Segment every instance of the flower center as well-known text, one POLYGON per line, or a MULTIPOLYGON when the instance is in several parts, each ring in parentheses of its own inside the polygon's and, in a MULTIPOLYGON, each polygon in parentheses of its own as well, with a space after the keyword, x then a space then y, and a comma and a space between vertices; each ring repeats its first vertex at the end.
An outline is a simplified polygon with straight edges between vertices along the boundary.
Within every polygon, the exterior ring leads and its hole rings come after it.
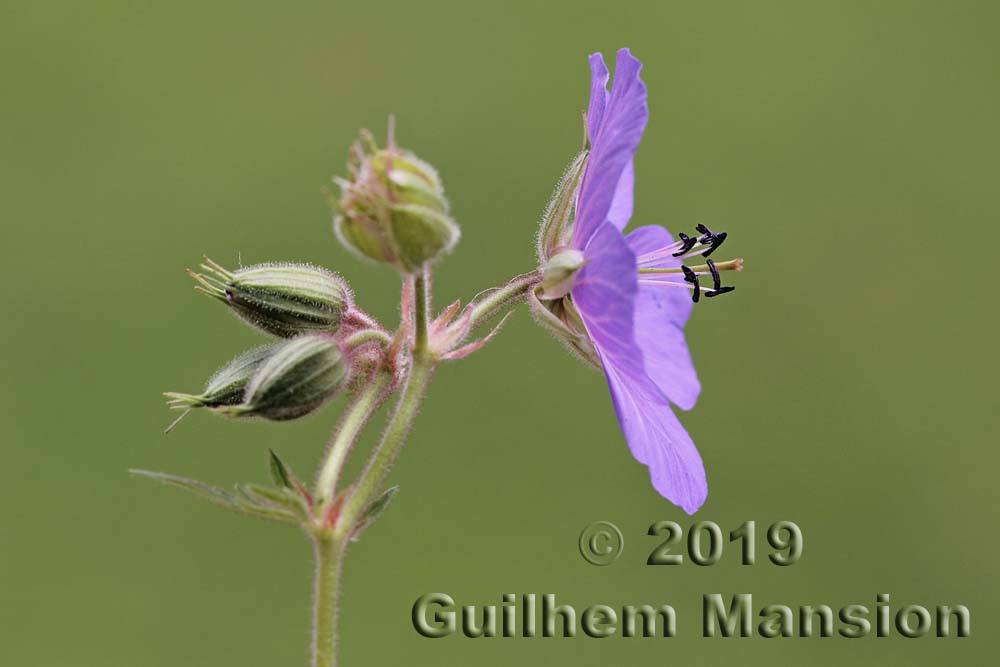
POLYGON ((541 298, 550 299, 559 299, 567 295, 575 285, 576 275, 585 263, 584 255, 581 251, 574 249, 565 249, 558 252, 548 259, 542 268, 543 276, 541 284, 542 290, 541 298))
POLYGON ((726 232, 716 233, 700 223, 696 228, 699 235, 689 236, 683 233, 678 234, 679 240, 667 246, 638 256, 637 261, 640 284, 654 285, 668 287, 679 287, 691 290, 693 302, 698 302, 702 293, 701 276, 711 276, 712 287, 705 286, 705 297, 713 297, 733 291, 735 286, 722 286, 720 271, 741 271, 743 267, 743 259, 739 258, 718 263, 708 257, 720 247, 727 237, 726 232), (706 258, 706 263, 694 266, 680 265, 667 267, 657 266, 674 259, 682 261, 699 255, 706 258))

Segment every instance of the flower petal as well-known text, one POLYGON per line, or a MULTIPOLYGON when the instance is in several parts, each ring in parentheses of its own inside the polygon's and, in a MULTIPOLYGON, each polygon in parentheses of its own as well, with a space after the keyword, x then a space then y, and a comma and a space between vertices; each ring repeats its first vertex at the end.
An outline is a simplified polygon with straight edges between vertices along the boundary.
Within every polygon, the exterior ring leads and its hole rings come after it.
POLYGON ((641 353, 636 346, 633 329, 634 303, 638 290, 635 257, 617 228, 610 223, 603 223, 592 236, 591 241, 584 250, 584 265, 571 292, 574 303, 582 316, 586 313, 585 320, 588 332, 595 347, 617 358, 626 358, 635 354, 638 367, 642 367, 641 353))
MULTIPOLYGON (((615 76, 610 94, 596 131, 591 130, 591 149, 587 167, 581 184, 573 233, 573 246, 583 248, 600 225, 607 220, 624 171, 637 149, 648 118, 645 86, 639 77, 642 65, 626 48, 618 52, 615 76)), ((631 187, 624 188, 620 196, 631 198, 631 187)), ((631 202, 618 201, 618 207, 631 209, 631 202)))
POLYGON ((668 287, 645 285, 640 285, 635 308, 635 333, 636 343, 643 353, 645 372, 669 400, 685 411, 692 409, 697 402, 701 386, 682 330, 671 323, 669 313, 671 307, 667 298, 677 291, 687 297, 687 292, 668 287))
POLYGON ((621 176, 616 186, 607 216, 607 220, 611 222, 620 230, 624 230, 632 216, 634 200, 634 160, 629 160, 622 172, 621 176))
POLYGON ((648 466, 653 487, 663 496, 690 514, 694 514, 703 504, 707 496, 707 483, 703 463, 693 442, 672 411, 667 401, 648 377, 637 377, 630 365, 619 369, 614 360, 604 359, 604 367, 618 420, 634 458, 648 466))
POLYGON ((588 134, 591 144, 597 135, 606 106, 608 96, 607 85, 609 78, 609 73, 601 52, 590 54, 589 59, 592 76, 591 90, 587 116, 587 124, 588 134))
POLYGON ((669 402, 646 372, 642 349, 637 344, 633 321, 636 313, 635 300, 640 292, 637 282, 635 257, 616 227, 608 221, 597 229, 584 252, 587 262, 571 294, 604 367, 618 420, 634 457, 649 467, 654 489, 690 514, 699 509, 707 494, 704 469, 695 446, 672 412, 669 402))
MULTIPOLYGON (((693 307, 689 290, 668 286, 659 286, 645 282, 639 285, 635 308, 634 321, 636 343, 642 350, 646 372, 668 399, 682 409, 689 410, 695 406, 701 388, 684 335, 683 330, 693 307)), ((667 229, 657 226, 647 226, 635 230, 626 237, 626 242, 637 257, 666 247, 673 241, 667 229)), ((679 266, 681 260, 668 256, 642 263, 642 266, 661 268, 679 266)), ((663 277, 664 282, 671 278, 663 277)))

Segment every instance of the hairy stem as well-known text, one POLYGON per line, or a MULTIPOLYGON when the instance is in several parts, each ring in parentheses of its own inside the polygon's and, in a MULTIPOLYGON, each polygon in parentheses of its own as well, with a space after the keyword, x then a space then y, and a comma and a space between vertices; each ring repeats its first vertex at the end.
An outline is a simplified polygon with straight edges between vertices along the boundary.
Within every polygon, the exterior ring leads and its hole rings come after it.
MULTIPOLYGON (((315 531, 316 579, 313 643, 313 667, 335 667, 337 600, 343 557, 353 532, 367 509, 383 490, 386 480, 398 457, 413 425, 438 362, 429 346, 428 329, 431 306, 429 272, 424 272, 415 276, 413 313, 414 341, 411 364, 401 395, 379 442, 350 494, 340 509, 334 526, 324 525, 315 531)), ((379 374, 388 383, 382 387, 364 389, 345 415, 332 442, 318 480, 317 494, 330 493, 337 479, 350 446, 386 392, 389 380, 387 374, 379 374)), ((474 302, 472 316, 473 327, 487 321, 503 309, 522 299, 540 281, 540 275, 536 272, 516 277, 504 286, 493 290, 474 302)))
POLYGON ((402 394, 379 442, 354 488, 341 510, 334 529, 334 534, 340 538, 347 538, 364 511, 382 490, 385 480, 396 461, 417 415, 436 366, 436 361, 428 348, 428 324, 430 309, 430 274, 426 270, 414 277, 414 325, 415 333, 411 365, 402 394))
POLYGON ((387 348, 392 342, 392 336, 383 331, 375 329, 365 329, 350 335, 345 341, 345 345, 349 350, 367 344, 378 343, 387 348))
POLYGON ((318 534, 314 536, 315 581, 312 638, 312 667, 335 667, 336 663, 339 583, 346 543, 326 534, 318 534))
POLYGON ((471 319, 473 328, 487 321, 498 314, 501 310, 524 298, 528 292, 538 284, 541 279, 540 273, 536 271, 529 273, 523 274, 512 279, 504 286, 490 290, 481 297, 475 300, 471 319))
POLYGON ((430 305, 429 301, 430 281, 429 274, 426 270, 416 275, 414 281, 414 322, 415 330, 414 357, 426 351, 428 341, 428 324, 430 305))
POLYGON ((405 387, 380 441, 355 487, 341 511, 333 533, 340 538, 347 538, 366 507, 373 501, 382 490, 385 480, 396 461, 417 415, 436 365, 432 357, 425 354, 415 354, 405 387))
POLYGON ((330 501, 335 497, 337 482, 348 455, 365 425, 384 400, 391 381, 391 374, 379 371, 355 396, 344 412, 332 436, 316 481, 315 493, 320 517, 324 516, 330 501))

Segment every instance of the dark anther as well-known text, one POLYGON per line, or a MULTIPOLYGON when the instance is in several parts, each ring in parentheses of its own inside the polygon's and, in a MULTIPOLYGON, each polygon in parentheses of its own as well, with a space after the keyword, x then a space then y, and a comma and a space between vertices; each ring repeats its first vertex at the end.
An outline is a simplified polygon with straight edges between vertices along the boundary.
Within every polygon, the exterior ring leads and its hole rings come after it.
POLYGON ((703 244, 711 246, 701 254, 706 258, 711 255, 718 247, 720 247, 727 237, 727 233, 723 232, 718 234, 709 229, 705 224, 698 224, 695 229, 703 235, 697 240, 703 244))
POLYGON ((726 287, 721 287, 712 291, 706 292, 705 297, 713 297, 730 292, 735 291, 735 286, 724 286, 726 287))
POLYGON ((691 250, 691 249, 698 241, 698 237, 690 237, 683 233, 679 233, 678 236, 683 245, 679 251, 671 255, 674 257, 678 257, 685 254, 691 250))
POLYGON ((713 235, 710 241, 709 240, 710 247, 702 253, 702 256, 707 257, 711 255, 714 251, 720 247, 727 237, 726 231, 718 234, 713 235))
POLYGON ((713 290, 705 293, 705 297, 712 297, 732 291, 736 288, 730 285, 725 287, 721 285, 721 278, 718 270, 713 260, 708 259, 707 264, 713 278, 713 290))
POLYGON ((684 276, 685 282, 691 283, 693 287, 692 301, 696 303, 699 301, 700 293, 700 288, 698 276, 692 269, 685 265, 681 266, 684 276))
POLYGON ((715 290, 720 290, 722 286, 721 285, 721 278, 713 260, 710 259, 706 261, 710 271, 713 278, 713 286, 715 290))

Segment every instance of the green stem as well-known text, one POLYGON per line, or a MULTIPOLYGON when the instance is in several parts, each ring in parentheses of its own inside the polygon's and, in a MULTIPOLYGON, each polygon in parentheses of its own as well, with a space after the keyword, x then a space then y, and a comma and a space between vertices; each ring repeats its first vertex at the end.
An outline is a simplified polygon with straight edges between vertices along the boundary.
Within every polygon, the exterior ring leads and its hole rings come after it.
POLYGON ((336 661, 339 584, 346 542, 325 534, 316 534, 314 538, 315 580, 312 643, 312 667, 335 667, 336 661))
POLYGON ((428 340, 429 296, 429 276, 426 270, 414 276, 414 315, 415 333, 414 356, 424 352, 427 348, 428 340))
POLYGON ((387 347, 392 341, 392 337, 387 333, 383 331, 375 329, 365 329, 351 335, 345 340, 345 345, 349 350, 362 345, 375 342, 381 343, 383 347, 387 347))
POLYGON ((483 297, 475 301, 471 318, 473 329, 477 326, 497 315, 499 311, 521 299, 542 280, 540 273, 536 271, 529 273, 523 274, 512 279, 504 286, 491 290, 483 297))
POLYGON ((364 510, 382 490, 384 482, 397 459, 417 415, 436 366, 435 360, 428 354, 415 354, 405 387, 380 442, 373 453, 366 467, 340 512, 334 531, 336 538, 347 539, 364 510))
POLYGON ((416 275, 414 281, 414 321, 415 333, 411 367, 407 377, 405 386, 391 418, 379 442, 354 488, 341 510, 333 531, 338 538, 347 539, 365 509, 381 491, 386 478, 396 461, 417 415, 437 363, 428 347, 428 323, 430 307, 430 279, 428 271, 416 275))
POLYGON ((357 438, 373 414, 385 399, 387 390, 391 382, 391 374, 379 372, 358 392, 343 414, 330 440, 324 460, 316 481, 315 491, 320 518, 324 516, 329 503, 335 496, 338 479, 348 456, 357 438))
MULTIPOLYGON (((430 309, 430 276, 425 272, 414 277, 414 342, 411 365, 399 400, 382 436, 353 489, 341 508, 332 530, 325 525, 314 532, 316 571, 313 644, 313 667, 335 667, 339 584, 343 558, 352 533, 365 511, 381 492, 409 434, 438 363, 428 345, 428 324, 430 309)), ((318 489, 333 489, 351 445, 385 393, 383 387, 363 390, 346 414, 331 445, 318 479, 318 489)), ((475 302, 471 318, 474 326, 486 321, 510 304, 524 297, 540 280, 538 272, 519 276, 475 302)), ((387 374, 380 376, 389 382, 387 374)))

